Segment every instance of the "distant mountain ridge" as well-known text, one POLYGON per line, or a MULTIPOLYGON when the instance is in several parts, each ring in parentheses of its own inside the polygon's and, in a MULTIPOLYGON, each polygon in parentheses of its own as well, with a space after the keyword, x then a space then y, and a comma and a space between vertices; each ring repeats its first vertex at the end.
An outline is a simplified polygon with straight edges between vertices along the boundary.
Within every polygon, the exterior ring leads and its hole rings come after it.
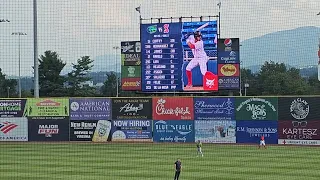
POLYGON ((318 46, 320 34, 320 27, 306 26, 308 27, 302 27, 290 30, 280 31, 268 34, 258 37, 245 40, 241 42, 240 52, 241 56, 240 59, 243 63, 242 62, 242 67, 261 66, 266 61, 271 61, 283 63, 287 64, 294 67, 299 68, 308 66, 317 65, 318 60, 317 53, 319 46, 318 46))

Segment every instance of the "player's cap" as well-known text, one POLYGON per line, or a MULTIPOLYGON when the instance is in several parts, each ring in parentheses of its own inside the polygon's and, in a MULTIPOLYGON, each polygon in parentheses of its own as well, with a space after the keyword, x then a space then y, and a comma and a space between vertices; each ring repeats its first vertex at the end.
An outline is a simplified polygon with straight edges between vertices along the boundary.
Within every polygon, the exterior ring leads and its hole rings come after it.
POLYGON ((200 31, 196 31, 195 33, 194 31, 194 37, 202 37, 202 35, 200 31))

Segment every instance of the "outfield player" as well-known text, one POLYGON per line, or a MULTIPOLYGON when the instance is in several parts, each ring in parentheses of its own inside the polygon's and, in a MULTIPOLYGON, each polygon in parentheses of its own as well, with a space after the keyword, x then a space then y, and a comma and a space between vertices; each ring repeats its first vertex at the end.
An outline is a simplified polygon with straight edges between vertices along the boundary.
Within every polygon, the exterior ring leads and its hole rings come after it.
POLYGON ((182 169, 182 165, 180 159, 176 159, 178 160, 174 163, 175 167, 175 173, 174 180, 179 180, 180 173, 182 169))
POLYGON ((265 139, 263 135, 262 134, 260 141, 259 148, 259 150, 261 146, 264 146, 265 150, 266 148, 265 139))
POLYGON ((204 44, 202 40, 202 36, 200 32, 198 31, 194 33, 194 35, 189 36, 187 40, 186 41, 191 50, 192 50, 194 57, 189 63, 186 68, 186 73, 188 81, 187 86, 188 87, 192 87, 192 69, 199 65, 200 66, 201 74, 204 76, 206 74, 207 70, 207 66, 208 58, 206 53, 204 49, 204 44))
POLYGON ((197 143, 196 147, 197 145, 197 155, 198 157, 200 153, 203 158, 202 148, 202 144, 200 140, 198 140, 197 143))

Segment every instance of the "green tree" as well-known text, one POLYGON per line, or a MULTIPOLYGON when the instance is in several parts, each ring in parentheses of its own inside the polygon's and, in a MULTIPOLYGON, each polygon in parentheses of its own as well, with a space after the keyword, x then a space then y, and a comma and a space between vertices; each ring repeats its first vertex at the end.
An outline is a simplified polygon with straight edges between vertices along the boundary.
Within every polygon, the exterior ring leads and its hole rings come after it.
POLYGON ((83 97, 94 96, 97 94, 95 88, 90 86, 84 83, 86 82, 92 79, 93 78, 88 77, 88 73, 92 70, 93 65, 91 64, 95 61, 88 56, 84 56, 77 60, 77 64, 72 64, 73 68, 73 70, 69 73, 68 74, 68 82, 70 87, 68 89, 68 93, 70 97, 83 97))
POLYGON ((242 95, 245 95, 245 84, 247 83, 249 84, 249 88, 247 88, 246 93, 247 96, 252 96, 259 95, 260 93, 257 86, 257 75, 252 73, 253 72, 249 69, 242 68, 241 71, 241 83, 242 95))
POLYGON ((118 87, 120 92, 121 85, 119 77, 117 76, 115 72, 111 72, 107 74, 107 78, 105 82, 104 83, 104 84, 101 89, 103 95, 109 97, 113 97, 117 96, 117 82, 118 80, 119 87, 118 87))
POLYGON ((40 57, 39 62, 39 87, 40 85, 39 94, 42 97, 62 97, 66 96, 66 90, 64 87, 64 83, 66 82, 66 78, 61 75, 60 75, 63 68, 65 67, 66 63, 65 63, 60 59, 58 54, 56 53, 58 52, 50 51, 46 51, 43 56, 42 54, 40 57))
POLYGON ((258 86, 258 91, 261 92, 261 95, 301 95, 310 93, 310 87, 306 81, 300 75, 298 69, 294 68, 287 69, 284 63, 276 63, 272 61, 270 62, 265 62, 257 76, 257 82, 256 86, 258 86))
POLYGON ((0 70, 0 97, 5 98, 3 97, 8 97, 8 91, 9 93, 9 97, 17 97, 17 90, 16 92, 17 81, 14 79, 7 79, 6 75, 3 73, 1 67, 0 70))

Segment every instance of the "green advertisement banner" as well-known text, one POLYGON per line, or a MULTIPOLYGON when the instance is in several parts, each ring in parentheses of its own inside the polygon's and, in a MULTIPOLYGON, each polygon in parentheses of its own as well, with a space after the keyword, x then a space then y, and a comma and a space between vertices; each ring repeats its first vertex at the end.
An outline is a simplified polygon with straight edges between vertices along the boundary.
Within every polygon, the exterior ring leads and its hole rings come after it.
POLYGON ((140 78, 141 76, 141 66, 121 66, 121 72, 122 78, 140 78))
POLYGON ((25 110, 24 115, 30 117, 61 117, 61 116, 65 117, 69 116, 69 99, 65 98, 40 98, 36 99, 28 99, 27 102, 25 110))
POLYGON ((278 99, 273 97, 254 97, 250 98, 246 97, 238 97, 240 98, 236 98, 235 104, 236 110, 236 120, 278 120, 278 99))

